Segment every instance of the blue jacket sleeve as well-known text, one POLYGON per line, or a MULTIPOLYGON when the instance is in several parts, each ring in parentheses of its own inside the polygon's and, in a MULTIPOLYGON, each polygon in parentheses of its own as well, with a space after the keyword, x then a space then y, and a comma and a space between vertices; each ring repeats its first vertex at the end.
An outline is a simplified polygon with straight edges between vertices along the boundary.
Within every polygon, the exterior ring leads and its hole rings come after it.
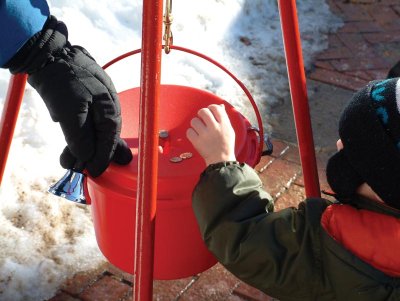
POLYGON ((0 0, 0 67, 4 66, 6 62, 12 58, 18 51, 31 37, 42 29, 50 13, 49 11, 49 7, 46 0, 0 0))

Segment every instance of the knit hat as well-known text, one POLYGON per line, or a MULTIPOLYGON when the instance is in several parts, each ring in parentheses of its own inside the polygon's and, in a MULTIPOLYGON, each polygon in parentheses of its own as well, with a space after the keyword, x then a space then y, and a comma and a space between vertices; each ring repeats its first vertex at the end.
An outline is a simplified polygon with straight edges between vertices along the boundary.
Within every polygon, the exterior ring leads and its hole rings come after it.
POLYGON ((336 153, 329 159, 326 171, 328 183, 340 199, 351 200, 359 186, 365 182, 373 189, 384 202, 393 207, 400 209, 400 78, 395 78, 382 81, 373 81, 355 94, 342 113, 339 123, 339 135, 345 147, 336 153))

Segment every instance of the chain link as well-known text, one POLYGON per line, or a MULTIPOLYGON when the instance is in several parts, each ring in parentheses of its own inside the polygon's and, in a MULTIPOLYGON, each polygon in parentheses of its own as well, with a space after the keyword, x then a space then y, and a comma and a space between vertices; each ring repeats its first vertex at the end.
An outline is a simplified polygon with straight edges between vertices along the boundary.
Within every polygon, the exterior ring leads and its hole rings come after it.
POLYGON ((164 32, 163 39, 165 44, 164 46, 164 50, 167 55, 170 52, 171 48, 169 47, 173 45, 173 35, 171 30, 172 20, 173 22, 172 9, 172 0, 166 0, 165 5, 165 12, 163 17, 164 27, 164 32))

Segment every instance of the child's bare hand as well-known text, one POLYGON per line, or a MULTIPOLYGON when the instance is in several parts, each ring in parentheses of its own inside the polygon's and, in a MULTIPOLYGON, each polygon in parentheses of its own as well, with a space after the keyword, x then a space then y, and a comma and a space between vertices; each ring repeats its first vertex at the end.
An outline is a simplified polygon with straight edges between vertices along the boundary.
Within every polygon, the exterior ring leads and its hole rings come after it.
POLYGON ((211 105, 206 108, 200 109, 196 117, 191 120, 191 126, 186 133, 188 139, 203 158, 207 165, 224 161, 235 161, 235 133, 225 109, 224 105, 211 105))

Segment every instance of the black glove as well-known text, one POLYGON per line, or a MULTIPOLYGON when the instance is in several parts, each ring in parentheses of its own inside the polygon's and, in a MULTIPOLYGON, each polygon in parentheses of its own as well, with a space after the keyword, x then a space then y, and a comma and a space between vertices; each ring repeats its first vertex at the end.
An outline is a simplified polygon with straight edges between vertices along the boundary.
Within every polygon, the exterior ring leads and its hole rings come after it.
POLYGON ((400 61, 398 61, 389 71, 387 76, 388 80, 390 78, 400 77, 400 61))
POLYGON ((121 118, 119 101, 114 85, 109 77, 84 48, 77 46, 72 46, 68 41, 68 35, 66 25, 50 15, 41 32, 32 37, 24 46, 5 66, 13 73, 28 73, 28 81, 43 99, 54 122, 59 122, 68 145, 60 155, 60 163, 65 168, 70 169, 83 162, 91 176, 97 177, 104 171, 112 160, 119 164, 128 164, 132 159, 132 154, 126 143, 120 138, 121 124, 121 118))

